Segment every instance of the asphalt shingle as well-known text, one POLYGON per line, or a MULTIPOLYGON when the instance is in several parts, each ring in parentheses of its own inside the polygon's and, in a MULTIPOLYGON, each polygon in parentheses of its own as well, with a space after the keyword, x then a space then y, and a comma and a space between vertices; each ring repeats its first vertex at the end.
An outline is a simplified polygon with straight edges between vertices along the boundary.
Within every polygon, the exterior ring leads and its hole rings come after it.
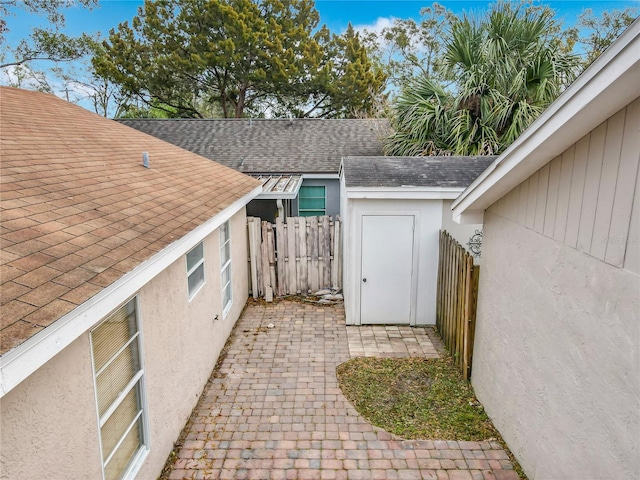
POLYGON ((373 156, 382 154, 381 138, 388 132, 388 122, 383 119, 310 119, 118 119, 119 122, 149 134, 240 171, 253 174, 285 173, 338 173, 342 156, 373 156))
POLYGON ((47 94, 0 87, 0 319, 0 355, 5 353, 72 310, 140 264, 259 186, 260 182, 231 169, 47 94), (142 152, 149 152, 150 168, 143 168, 142 152))
POLYGON ((344 159, 343 164, 346 187, 400 187, 404 186, 466 188, 498 157, 492 156, 462 156, 382 157, 348 157, 344 159))

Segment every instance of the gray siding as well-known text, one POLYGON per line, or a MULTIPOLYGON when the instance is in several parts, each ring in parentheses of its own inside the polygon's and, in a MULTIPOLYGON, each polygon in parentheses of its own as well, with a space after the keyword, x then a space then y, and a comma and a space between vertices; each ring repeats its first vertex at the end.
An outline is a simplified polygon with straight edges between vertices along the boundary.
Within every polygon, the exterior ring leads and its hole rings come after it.
POLYGON ((638 171, 640 160, 640 98, 614 115, 506 195, 489 209, 493 213, 588 254, 611 265, 640 273, 639 201, 640 191, 638 171))

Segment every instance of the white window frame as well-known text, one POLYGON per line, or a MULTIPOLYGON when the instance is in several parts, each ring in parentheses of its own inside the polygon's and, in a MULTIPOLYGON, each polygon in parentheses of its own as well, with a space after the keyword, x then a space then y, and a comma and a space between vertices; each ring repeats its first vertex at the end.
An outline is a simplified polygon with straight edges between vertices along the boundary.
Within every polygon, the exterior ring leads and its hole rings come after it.
POLYGON ((232 255, 231 254, 231 236, 229 220, 220 226, 220 261, 221 265, 220 269, 221 287, 221 299, 223 311, 222 314, 223 318, 227 315, 233 303, 232 273, 231 266, 232 255), (225 297, 225 292, 228 288, 229 298, 228 302, 224 305, 225 297), (225 252, 226 245, 228 245, 229 257, 225 260, 225 252), (228 281, 225 283, 224 279, 225 275, 225 271, 228 271, 228 281))
MULTIPOLYGON (((144 360, 144 350, 142 326, 140 315, 140 303, 139 298, 136 294, 117 308, 90 330, 89 335, 93 381, 94 385, 94 394, 98 431, 98 443, 101 459, 101 471, 103 480, 105 479, 105 467, 107 463, 103 457, 102 437, 101 428, 114 412, 127 395, 139 384, 139 399, 142 411, 136 420, 142 417, 141 444, 128 466, 121 475, 121 479, 134 479, 141 468, 150 451, 150 430, 148 414, 148 404, 146 392, 146 372, 144 360), (93 341, 92 333, 108 320, 121 308, 128 305, 131 301, 135 302, 136 333, 130 337, 123 347, 118 350, 100 370, 103 371, 120 352, 134 341, 138 342, 138 358, 140 369, 129 382, 126 387, 113 402, 101 417, 99 404, 97 380, 97 373, 95 367, 93 341)), ((115 448, 110 458, 136 422, 134 421, 124 433, 115 448)))
POLYGON ((327 209, 327 189, 326 185, 302 185, 298 193, 298 216, 307 216, 302 214, 304 212, 311 212, 321 210, 323 211, 322 215, 326 215, 327 209), (308 188, 317 188, 319 187, 323 189, 323 197, 305 197, 311 199, 317 199, 322 198, 324 201, 324 209, 311 209, 301 208, 302 199, 300 193, 303 189, 308 188))
POLYGON ((185 261, 187 268, 187 284, 188 300, 191 301, 203 287, 206 282, 206 273, 204 265, 205 260, 204 247, 204 241, 201 241, 188 252, 185 256, 185 261), (202 256, 190 270, 188 267, 188 255, 199 247, 202 247, 202 256), (190 292, 189 279, 199 268, 202 268, 202 281, 190 292))

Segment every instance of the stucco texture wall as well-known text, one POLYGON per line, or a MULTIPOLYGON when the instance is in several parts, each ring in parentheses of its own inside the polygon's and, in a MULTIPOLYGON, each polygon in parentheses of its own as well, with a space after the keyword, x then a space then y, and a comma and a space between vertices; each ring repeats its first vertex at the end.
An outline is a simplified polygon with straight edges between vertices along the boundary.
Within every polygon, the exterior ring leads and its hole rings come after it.
MULTIPOLYGON (((137 478, 157 478, 176 440, 187 421, 230 333, 245 305, 248 294, 246 233, 246 216, 244 208, 230 219, 233 297, 232 306, 225 317, 222 312, 219 243, 219 229, 204 239, 205 257, 205 285, 189 302, 187 288, 186 261, 184 255, 144 286, 139 293, 145 369, 146 396, 148 404, 150 450, 138 474, 137 478)), ((0 479, 102 479, 97 419, 89 336, 88 331, 68 347, 1 399, 1 458, 0 479)))
POLYGON ((0 454, 1 458, 0 479, 98 479, 102 477, 96 412, 89 339, 88 334, 78 339, 6 395, 0 401, 1 424, 0 433, 0 454))
POLYGON ((639 372, 640 320, 640 283, 638 274, 610 265, 496 214, 490 209, 485 214, 483 256, 483 267, 480 284, 472 379, 476 394, 531 479, 593 480, 640 479, 640 377, 639 372))
MULTIPOLYGON (((482 232, 483 226, 482 224, 457 224, 453 219, 451 207, 453 200, 443 200, 442 229, 447 231, 460 245, 468 251, 470 251, 469 242, 476 232, 482 232)), ((474 258, 474 263, 477 264, 481 263, 481 257, 474 258)))
POLYGON ((215 231, 205 239, 205 284, 189 303, 187 291, 185 258, 180 259, 141 290, 140 294, 144 341, 147 393, 150 429, 151 449, 138 478, 157 478, 180 432, 186 423, 230 333, 245 305, 248 295, 246 234, 246 217, 243 209, 230 220, 233 297, 232 307, 226 316, 222 316, 219 240, 219 230, 215 231))

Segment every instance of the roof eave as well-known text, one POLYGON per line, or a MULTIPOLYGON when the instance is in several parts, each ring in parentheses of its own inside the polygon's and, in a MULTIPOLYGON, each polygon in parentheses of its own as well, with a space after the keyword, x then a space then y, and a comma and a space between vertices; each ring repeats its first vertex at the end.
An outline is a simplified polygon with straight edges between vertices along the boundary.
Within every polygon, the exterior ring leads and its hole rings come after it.
POLYGON ((637 19, 565 92, 501 155, 457 198, 452 205, 454 219, 463 224, 470 218, 475 224, 479 214, 551 160, 562 153, 581 138, 628 104, 640 95, 640 20, 637 19))
POLYGON ((112 311, 130 298, 147 283, 234 215, 261 192, 262 187, 258 186, 238 199, 213 217, 138 266, 85 302, 24 342, 0 357, 0 399, 5 395, 112 311))

